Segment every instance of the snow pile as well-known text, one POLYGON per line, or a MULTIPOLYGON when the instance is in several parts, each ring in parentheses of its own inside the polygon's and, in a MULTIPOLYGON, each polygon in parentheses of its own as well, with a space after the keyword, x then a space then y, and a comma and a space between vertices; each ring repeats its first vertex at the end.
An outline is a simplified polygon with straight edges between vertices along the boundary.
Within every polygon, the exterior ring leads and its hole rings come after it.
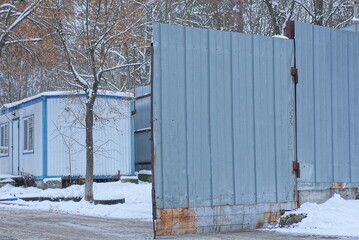
POLYGON ((136 176, 121 176, 121 180, 132 179, 138 179, 138 177, 136 176))
POLYGON ((0 174, 0 179, 5 178, 13 178, 22 177, 20 176, 6 174, 0 174))
POLYGON ((43 183, 46 183, 56 181, 62 181, 62 178, 60 177, 56 178, 45 178, 43 179, 43 183))
POLYGON ((11 178, 16 177, 20 177, 18 176, 14 176, 6 174, 0 174, 0 183, 5 183, 16 182, 11 178))
POLYGON ((152 171, 150 170, 141 170, 137 173, 139 174, 150 175, 152 175, 152 171))
POLYGON ((308 215, 300 222, 289 227, 283 228, 274 228, 275 231, 286 233, 307 234, 314 235, 337 236, 359 237, 359 200, 346 200, 342 198, 337 194, 324 203, 320 204, 312 203, 305 203, 297 210, 285 214, 298 214, 303 213, 308 215))
POLYGON ((2 178, 4 179, 0 178, 0 183, 7 183, 14 182, 14 180, 10 178, 2 178))
POLYGON ((288 37, 281 35, 275 35, 272 37, 276 38, 287 39, 290 39, 288 37))
POLYGON ((84 186, 80 185, 73 185, 67 188, 63 189, 48 189, 44 190, 34 187, 27 187, 29 188, 21 187, 15 187, 11 185, 8 184, 1 188, 0 189, 0 198, 5 198, 16 197, 20 198, 31 197, 48 197, 52 198, 63 197, 67 198, 76 197, 83 197, 84 195, 84 186))
MULTIPOLYGON (((13 202, 0 202, 0 207, 41 210, 83 215, 104 217, 121 218, 137 218, 151 220, 152 216, 151 189, 151 184, 147 183, 135 184, 131 183, 112 182, 108 183, 94 183, 94 198, 97 200, 125 198, 125 204, 107 205, 95 205, 84 200, 77 202, 70 201, 66 202, 52 202, 48 201, 38 202, 27 202, 20 200, 13 202)), ((27 188, 21 187, 15 187, 8 184, 1 188, 0 189, 0 199, 15 197, 84 197, 84 185, 73 185, 65 189, 49 189, 43 190, 32 187, 27 188)))

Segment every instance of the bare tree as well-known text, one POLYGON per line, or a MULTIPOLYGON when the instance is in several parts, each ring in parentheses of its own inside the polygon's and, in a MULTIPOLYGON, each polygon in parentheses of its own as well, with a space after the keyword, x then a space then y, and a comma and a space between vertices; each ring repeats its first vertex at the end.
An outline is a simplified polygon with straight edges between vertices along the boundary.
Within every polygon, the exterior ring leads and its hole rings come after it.
POLYGON ((53 42, 51 40, 51 32, 46 28, 42 22, 42 18, 46 18, 46 9, 42 7, 46 1, 44 0, 3 0, 0 4, 0 104, 13 101, 17 101, 21 99, 40 92, 54 89, 58 85, 51 71, 51 67, 56 61, 56 53, 53 42))
POLYGON ((1 58, 2 50, 6 44, 7 45, 16 44, 26 42, 36 42, 42 40, 39 38, 26 37, 26 35, 23 31, 20 35, 15 31, 29 16, 31 14, 38 8, 42 1, 43 0, 39 0, 29 1, 30 3, 23 9, 18 10, 17 6, 18 7, 24 7, 19 4, 16 4, 17 1, 8 1, 3 2, 0 6, 0 56, 1 58))
POLYGON ((129 63, 127 59, 123 56, 123 49, 130 44, 135 41, 136 27, 142 24, 146 12, 138 1, 102 0, 60 1, 53 0, 49 4, 49 8, 53 9, 52 16, 47 22, 56 32, 61 50, 64 66, 68 70, 64 72, 68 86, 83 91, 86 97, 85 108, 86 144, 86 169, 85 192, 85 199, 89 201, 93 199, 93 178, 94 156, 94 141, 93 137, 94 117, 94 105, 99 90, 113 90, 117 91, 121 90, 118 83, 120 76, 115 74, 120 70, 130 66, 141 66, 141 61, 129 63))
POLYGON ((318 0, 307 0, 305 1, 295 0, 295 2, 298 7, 296 19, 303 22, 307 22, 312 24, 331 27, 336 28, 340 28, 345 26, 349 24, 353 16, 353 11, 352 2, 349 0, 332 0, 328 1, 318 0))

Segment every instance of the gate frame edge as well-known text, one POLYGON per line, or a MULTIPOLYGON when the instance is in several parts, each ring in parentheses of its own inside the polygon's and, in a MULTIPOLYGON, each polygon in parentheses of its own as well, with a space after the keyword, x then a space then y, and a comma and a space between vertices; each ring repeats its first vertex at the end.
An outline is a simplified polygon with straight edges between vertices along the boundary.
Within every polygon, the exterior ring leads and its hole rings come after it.
POLYGON ((152 188, 151 192, 152 200, 152 213, 153 231, 154 239, 156 239, 156 217, 157 219, 156 212, 157 208, 156 204, 156 200, 155 195, 156 197, 155 190, 155 171, 154 167, 155 163, 154 150, 154 119, 153 110, 154 106, 153 99, 153 91, 154 71, 154 45, 152 41, 150 48, 151 50, 151 62, 150 64, 151 68, 150 77, 151 85, 150 83, 151 89, 150 113, 150 125, 151 131, 150 135, 151 135, 150 139, 151 145, 151 161, 152 181, 152 188))
POLYGON ((300 167, 298 159, 298 153, 297 155, 298 150, 297 139, 297 94, 298 74, 298 70, 296 64, 296 52, 295 31, 295 21, 290 20, 286 22, 285 36, 289 39, 293 39, 293 67, 291 67, 290 72, 294 86, 294 111, 295 115, 294 124, 294 150, 293 171, 296 176, 295 178, 294 197, 295 200, 297 204, 297 209, 299 206, 299 199, 298 182, 298 178, 300 178, 300 167))

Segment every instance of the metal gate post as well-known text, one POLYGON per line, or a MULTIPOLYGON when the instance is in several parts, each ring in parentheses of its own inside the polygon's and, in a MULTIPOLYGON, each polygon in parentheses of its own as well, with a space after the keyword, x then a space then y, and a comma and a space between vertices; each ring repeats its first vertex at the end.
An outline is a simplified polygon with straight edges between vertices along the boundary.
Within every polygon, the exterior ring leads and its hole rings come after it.
POLYGON ((155 176, 155 170, 154 166, 155 162, 154 145, 154 123, 153 104, 154 106, 153 99, 153 93, 154 67, 154 50, 153 43, 151 43, 151 70, 150 74, 151 84, 151 108, 150 106, 151 112, 151 118, 150 122, 151 132, 151 139, 150 137, 151 143, 151 161, 152 181, 152 207, 153 223, 153 227, 154 239, 156 239, 156 217, 157 219, 156 209, 155 186, 155 179, 154 174, 155 176))
POLYGON ((294 86, 294 159, 292 167, 293 172, 295 175, 295 186, 294 193, 297 204, 297 207, 299 207, 299 199, 298 186, 298 182, 297 178, 300 178, 300 166, 298 161, 297 150, 297 94, 298 74, 298 70, 296 66, 296 55, 295 34, 295 22, 293 21, 287 21, 286 23, 286 27, 285 36, 293 40, 294 47, 293 52, 294 56, 293 57, 293 67, 291 67, 290 72, 294 86))

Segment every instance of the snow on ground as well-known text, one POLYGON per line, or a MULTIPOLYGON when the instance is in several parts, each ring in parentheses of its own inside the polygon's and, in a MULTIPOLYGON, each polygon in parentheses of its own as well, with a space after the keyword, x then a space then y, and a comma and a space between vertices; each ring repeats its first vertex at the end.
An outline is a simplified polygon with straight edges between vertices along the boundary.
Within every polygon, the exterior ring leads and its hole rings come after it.
POLYGON ((20 176, 15 176, 7 174, 0 174, 0 183, 6 183, 13 182, 15 181, 11 178, 15 177, 19 177, 20 176))
POLYGON ((14 182, 14 180, 10 178, 0 178, 0 183, 7 183, 14 182))
POLYGON ((324 203, 320 204, 310 203, 305 203, 297 210, 286 213, 286 215, 293 213, 296 214, 305 213, 308 215, 301 222, 287 228, 275 228, 274 230, 278 232, 317 235, 351 237, 359 237, 359 200, 346 200, 342 198, 337 193, 334 196, 324 203))
MULTIPOLYGON (((135 184, 131 183, 112 182, 108 183, 94 183, 94 197, 96 200, 125 198, 125 204, 107 205, 95 205, 84 200, 77 202, 70 201, 66 202, 52 202, 48 201, 38 202, 26 202, 22 200, 4 202, 0 202, 0 207, 40 210, 92 216, 119 218, 137 218, 151 220, 152 218, 151 191, 151 183, 145 183, 135 184)), ((73 185, 64 189, 49 189, 43 190, 33 187, 23 188, 25 187, 15 187, 8 184, 1 188, 0 189, 0 199, 18 197, 84 197, 84 185, 73 185)))
POLYGON ((10 178, 17 177, 21 177, 19 176, 12 175, 6 174, 0 174, 0 179, 5 178, 10 178))
POLYGON ((139 174, 152 175, 152 171, 150 170, 141 170, 137 173, 139 174))

